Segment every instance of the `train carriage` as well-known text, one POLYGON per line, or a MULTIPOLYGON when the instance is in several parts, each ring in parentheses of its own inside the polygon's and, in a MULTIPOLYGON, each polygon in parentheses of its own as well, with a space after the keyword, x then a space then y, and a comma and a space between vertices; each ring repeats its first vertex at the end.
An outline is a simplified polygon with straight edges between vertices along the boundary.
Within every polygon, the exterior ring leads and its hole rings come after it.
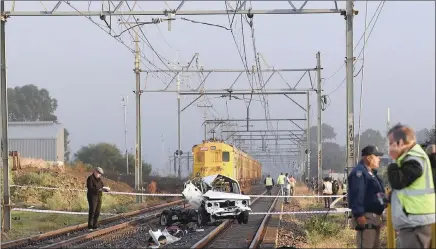
POLYGON ((262 174, 262 167, 260 163, 252 158, 246 153, 230 144, 227 144, 222 141, 214 140, 204 141, 202 144, 194 145, 192 149, 193 155, 193 176, 199 175, 203 177, 216 174, 219 174, 233 178, 238 180, 243 190, 248 190, 252 184, 259 182, 262 174))

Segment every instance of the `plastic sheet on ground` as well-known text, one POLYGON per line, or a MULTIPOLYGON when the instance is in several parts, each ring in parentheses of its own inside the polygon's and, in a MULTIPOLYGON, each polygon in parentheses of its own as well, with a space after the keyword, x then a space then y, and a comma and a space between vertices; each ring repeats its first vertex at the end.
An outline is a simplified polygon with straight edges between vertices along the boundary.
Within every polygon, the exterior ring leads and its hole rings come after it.
POLYGON ((151 245, 149 245, 149 248, 158 248, 162 245, 166 245, 174 243, 180 240, 182 238, 178 238, 172 235, 165 229, 162 231, 159 229, 156 231, 149 230, 149 233, 151 237, 149 242, 151 242, 151 245))

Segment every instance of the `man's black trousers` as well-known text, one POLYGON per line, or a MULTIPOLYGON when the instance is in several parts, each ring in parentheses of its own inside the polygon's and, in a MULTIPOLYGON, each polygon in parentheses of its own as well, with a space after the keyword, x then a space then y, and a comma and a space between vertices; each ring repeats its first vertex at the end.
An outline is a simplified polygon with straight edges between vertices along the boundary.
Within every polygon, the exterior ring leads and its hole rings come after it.
POLYGON ((89 206, 88 229, 94 229, 98 228, 98 225, 97 224, 100 213, 102 201, 102 196, 100 195, 93 195, 87 194, 87 198, 89 206))

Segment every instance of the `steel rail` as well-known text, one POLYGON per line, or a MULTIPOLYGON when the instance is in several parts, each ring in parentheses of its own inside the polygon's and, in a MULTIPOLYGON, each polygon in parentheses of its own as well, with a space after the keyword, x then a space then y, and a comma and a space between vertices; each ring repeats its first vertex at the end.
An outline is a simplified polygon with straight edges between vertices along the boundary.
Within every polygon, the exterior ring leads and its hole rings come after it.
MULTIPOLYGON (((66 235, 73 232, 77 232, 82 230, 87 229, 88 223, 83 223, 81 224, 67 227, 51 231, 41 234, 29 237, 8 242, 1 244, 1 248, 9 248, 20 247, 31 244, 46 240, 51 238, 66 235)), ((125 218, 129 218, 138 215, 140 215, 170 206, 177 205, 183 202, 183 200, 175 201, 158 205, 143 209, 121 214, 111 217, 100 220, 99 223, 100 225, 104 225, 121 220, 125 218)))
MULTIPOLYGON (((216 228, 191 247, 191 249, 204 248, 206 248, 214 242, 216 238, 217 238, 224 233, 227 229, 231 227, 231 225, 233 222, 233 220, 227 220, 222 223, 216 228)), ((255 202, 261 198, 262 197, 256 197, 251 203, 252 206, 255 202)), ((274 206, 278 198, 275 198, 269 210, 274 206)), ((262 230, 264 229, 264 225, 265 217, 261 225, 262 226, 262 230)), ((254 239, 261 239, 261 237, 260 236, 256 237, 255 235, 254 239)), ((266 191, 261 194, 261 195, 265 195, 266 191)))

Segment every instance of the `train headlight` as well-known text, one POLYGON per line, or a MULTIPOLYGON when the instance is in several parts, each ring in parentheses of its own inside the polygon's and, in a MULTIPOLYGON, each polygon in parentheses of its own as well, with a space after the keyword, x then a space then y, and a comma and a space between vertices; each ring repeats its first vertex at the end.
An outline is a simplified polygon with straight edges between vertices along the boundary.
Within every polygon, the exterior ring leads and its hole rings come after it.
POLYGON ((247 206, 247 202, 248 201, 244 200, 242 202, 243 205, 247 206))
POLYGON ((214 203, 215 208, 216 207, 219 207, 219 203, 214 203))

